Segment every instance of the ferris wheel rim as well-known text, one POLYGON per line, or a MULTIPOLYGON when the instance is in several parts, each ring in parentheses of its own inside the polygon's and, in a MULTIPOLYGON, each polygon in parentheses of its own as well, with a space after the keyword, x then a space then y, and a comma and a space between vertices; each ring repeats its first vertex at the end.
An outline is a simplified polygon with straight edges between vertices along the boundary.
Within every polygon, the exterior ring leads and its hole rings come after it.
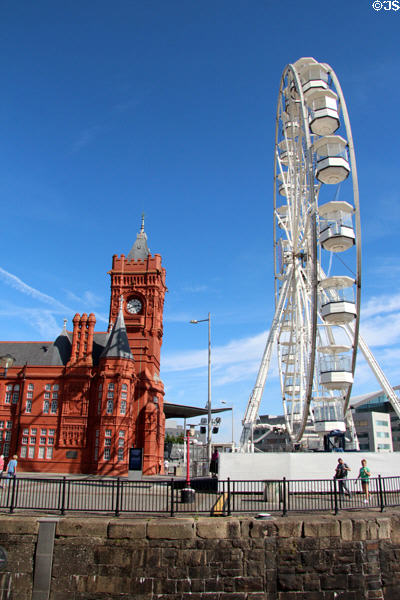
MULTIPOLYGON (((347 137, 349 152, 352 177, 353 193, 353 200, 355 208, 354 216, 355 222, 357 272, 356 283, 356 320, 354 328, 354 347, 352 361, 352 372, 354 376, 356 366, 358 341, 360 332, 361 302, 361 284, 362 274, 361 251, 361 222, 360 215, 359 194, 358 177, 354 144, 350 120, 345 99, 340 82, 333 68, 327 63, 323 63, 332 79, 340 100, 347 137)), ((352 386, 350 386, 347 393, 344 404, 344 412, 345 414, 348 410, 352 386)))

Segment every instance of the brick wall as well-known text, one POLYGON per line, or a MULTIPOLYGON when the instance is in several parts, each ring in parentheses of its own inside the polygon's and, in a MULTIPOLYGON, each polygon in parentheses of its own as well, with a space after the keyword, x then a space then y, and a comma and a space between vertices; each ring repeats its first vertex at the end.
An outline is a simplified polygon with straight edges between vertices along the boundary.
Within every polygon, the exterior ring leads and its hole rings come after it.
MULTIPOLYGON (((399 600, 400 593, 400 512, 386 515, 377 513, 362 517, 358 514, 340 518, 330 516, 288 517, 265 521, 248 518, 178 518, 125 519, 68 517, 59 519, 56 526, 50 594, 50 600, 304 600, 399 600)), ((0 600, 31 600, 35 567, 35 549, 40 517, 0 516, 0 545, 7 550, 8 563, 0 573, 0 600)))

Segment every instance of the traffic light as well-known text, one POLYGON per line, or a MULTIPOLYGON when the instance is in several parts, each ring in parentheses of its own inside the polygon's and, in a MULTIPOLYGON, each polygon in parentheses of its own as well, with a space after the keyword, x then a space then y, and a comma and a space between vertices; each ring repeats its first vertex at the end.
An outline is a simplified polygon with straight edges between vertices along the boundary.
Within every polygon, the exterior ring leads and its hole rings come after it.
POLYGON ((213 418, 212 425, 213 425, 212 432, 213 434, 217 434, 219 430, 219 426, 221 422, 221 418, 217 417, 214 420, 213 418))

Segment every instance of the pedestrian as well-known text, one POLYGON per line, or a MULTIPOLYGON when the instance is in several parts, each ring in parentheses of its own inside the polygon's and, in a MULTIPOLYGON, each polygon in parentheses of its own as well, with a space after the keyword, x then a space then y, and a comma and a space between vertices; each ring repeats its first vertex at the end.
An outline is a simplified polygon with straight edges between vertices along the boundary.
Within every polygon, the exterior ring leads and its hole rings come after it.
POLYGON ((164 462, 164 474, 168 474, 169 472, 169 463, 168 459, 165 459, 164 462))
POLYGON ((367 504, 369 501, 369 481, 371 476, 371 472, 369 468, 367 466, 367 462, 366 458, 361 460, 361 465, 362 465, 359 472, 358 479, 361 479, 362 489, 366 497, 364 501, 367 504))
POLYGON ((211 471, 213 477, 217 476, 218 470, 218 466, 219 454, 218 450, 215 450, 212 455, 210 465, 210 473, 211 471))
POLYGON ((334 479, 338 480, 339 488, 339 492, 341 495, 346 494, 350 499, 351 495, 349 491, 345 480, 349 471, 351 471, 350 467, 344 462, 342 458, 339 458, 337 466, 335 472, 334 479))
POLYGON ((7 476, 10 478, 12 478, 16 476, 17 468, 17 455, 14 455, 12 459, 9 462, 7 468, 7 476))
MULTIPOLYGON (((0 456, 0 481, 3 477, 4 467, 4 456, 2 453, 0 456)), ((1 484, 0 487, 3 487, 1 484)))

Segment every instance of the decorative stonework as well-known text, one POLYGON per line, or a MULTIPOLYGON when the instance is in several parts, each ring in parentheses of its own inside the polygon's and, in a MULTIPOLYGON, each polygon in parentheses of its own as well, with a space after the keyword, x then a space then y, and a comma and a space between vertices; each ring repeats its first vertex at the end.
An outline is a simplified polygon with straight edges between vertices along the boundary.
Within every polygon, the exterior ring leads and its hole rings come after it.
MULTIPOLYGON (((393 513, 389 516, 373 515, 338 519, 332 516, 314 517, 290 517, 264 521, 251 518, 165 518, 143 519, 60 518, 56 528, 50 600, 138 600, 396 600, 400 597, 400 514, 393 513)), ((6 550, 9 559, 6 569, 0 577, 0 597, 8 591, 12 594, 6 597, 15 600, 31 600, 38 517, 0 516, 0 543, 6 550)))

